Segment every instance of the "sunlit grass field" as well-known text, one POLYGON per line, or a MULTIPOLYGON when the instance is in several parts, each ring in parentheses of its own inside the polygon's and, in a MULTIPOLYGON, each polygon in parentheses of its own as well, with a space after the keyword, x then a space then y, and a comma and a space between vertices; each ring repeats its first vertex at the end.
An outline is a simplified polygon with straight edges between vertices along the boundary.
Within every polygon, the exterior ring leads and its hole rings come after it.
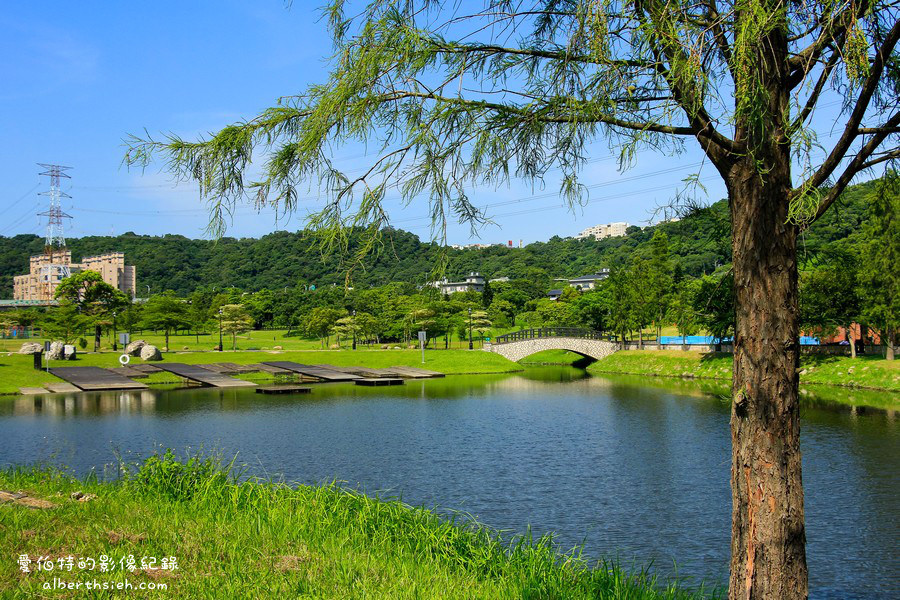
MULTIPOLYGON (((425 364, 419 350, 399 349, 377 350, 360 347, 356 350, 316 350, 193 352, 188 351, 164 353, 164 361, 192 364, 223 362, 247 364, 276 360, 285 360, 308 364, 332 364, 338 366, 360 366, 372 368, 399 366, 420 367, 448 374, 497 373, 520 371, 522 366, 499 355, 477 349, 472 351, 455 349, 449 350, 425 350, 425 364)), ((39 387, 45 383, 58 383, 63 381, 51 374, 33 369, 33 360, 31 355, 0 353, 0 394, 17 394, 20 387, 39 387)), ((81 353, 75 361, 52 361, 50 366, 96 366, 106 368, 119 367, 118 352, 81 353)), ((140 380, 147 383, 179 382, 180 378, 167 374, 156 374, 147 379, 140 380)), ((255 381, 271 379, 265 376, 249 377, 255 381)), ((143 362, 138 358, 131 358, 136 363, 143 362)))

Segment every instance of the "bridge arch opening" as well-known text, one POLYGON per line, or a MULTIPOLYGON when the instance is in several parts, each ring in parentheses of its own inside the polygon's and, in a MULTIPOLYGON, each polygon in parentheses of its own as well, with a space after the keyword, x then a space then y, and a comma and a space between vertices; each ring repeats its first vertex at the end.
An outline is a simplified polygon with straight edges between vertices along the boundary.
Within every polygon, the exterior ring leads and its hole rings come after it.
POLYGON ((518 362, 533 364, 556 365, 571 365, 579 368, 583 368, 598 360, 598 359, 580 351, 560 348, 558 349, 538 350, 521 358, 518 362))

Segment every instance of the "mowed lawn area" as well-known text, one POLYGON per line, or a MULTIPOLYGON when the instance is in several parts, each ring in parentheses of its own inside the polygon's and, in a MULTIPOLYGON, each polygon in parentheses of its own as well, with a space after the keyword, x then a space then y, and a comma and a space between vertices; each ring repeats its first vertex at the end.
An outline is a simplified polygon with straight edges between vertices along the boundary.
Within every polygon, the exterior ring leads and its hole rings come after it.
MULTIPOLYGON (((338 366, 360 366, 374 368, 397 366, 413 366, 441 372, 447 374, 502 373, 522 370, 522 366, 496 354, 479 350, 426 350, 424 365, 420 350, 383 350, 359 349, 355 350, 331 350, 204 352, 177 352, 163 353, 164 361, 194 364, 225 362, 244 364, 281 360, 297 362, 303 364, 332 364, 338 366)), ((20 388, 62 381, 51 374, 33 369, 33 358, 29 355, 8 354, 0 356, 0 394, 17 394, 20 388)), ((118 352, 81 353, 75 361, 52 361, 50 366, 96 366, 107 368, 119 366, 118 352)), ((168 375, 155 375, 144 382, 155 383, 179 380, 168 375)), ((143 362, 138 358, 132 358, 135 364, 143 362)))
MULTIPOLYGON (((801 360, 800 380, 802 385, 815 384, 815 394, 826 393, 826 387, 837 386, 865 389, 881 390, 879 405, 890 407, 900 407, 900 361, 888 361, 877 355, 864 355, 854 359, 847 357, 812 355, 802 355, 801 360)), ((683 377, 701 379, 714 379, 730 381, 733 360, 731 354, 667 350, 663 351, 620 351, 587 367, 590 372, 670 377, 683 377)))

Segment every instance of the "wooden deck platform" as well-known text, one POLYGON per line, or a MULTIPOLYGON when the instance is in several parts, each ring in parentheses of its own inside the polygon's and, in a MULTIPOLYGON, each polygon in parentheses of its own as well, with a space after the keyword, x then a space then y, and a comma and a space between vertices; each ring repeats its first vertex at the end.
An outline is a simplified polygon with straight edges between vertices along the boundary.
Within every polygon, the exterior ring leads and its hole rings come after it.
POLYGON ((316 365, 316 366, 337 371, 340 372, 355 375, 359 378, 372 378, 391 377, 396 378, 398 374, 388 369, 360 367, 356 366, 345 366, 321 365, 316 365))
POLYGON ((228 362, 221 362, 217 364, 224 369, 230 369, 230 372, 235 373, 255 373, 260 370, 252 365, 247 365, 239 364, 228 362))
POLYGON ((50 373, 72 384, 83 391, 148 389, 146 385, 132 380, 120 374, 98 367, 57 367, 49 369, 50 373))
POLYGON ((151 364, 134 364, 128 366, 128 368, 144 373, 153 373, 163 371, 158 367, 151 364))
POLYGON ((20 387, 19 390, 21 395, 35 395, 51 393, 48 390, 41 387, 20 387))
POLYGON ((267 394, 293 394, 310 393, 312 388, 293 385, 272 385, 270 386, 258 386, 255 390, 256 393, 267 394))
POLYGON ((277 367, 262 363, 255 363, 248 366, 253 367, 260 371, 270 374, 277 375, 289 375, 294 373, 294 372, 283 368, 277 367))
POLYGON ((159 368, 184 378, 213 387, 256 387, 257 384, 227 376, 221 373, 214 372, 196 365, 190 365, 182 363, 165 363, 159 365, 159 368))
POLYGON ((361 379, 357 379, 353 382, 357 385, 366 386, 381 386, 400 385, 404 384, 404 380, 400 378, 394 378, 380 377, 382 378, 361 379))
POLYGON ((73 384, 69 383, 46 383, 42 385, 52 393, 67 393, 80 392, 81 390, 73 384))
POLYGON ((443 373, 416 367, 404 366, 393 366, 388 369, 401 374, 408 373, 410 378, 437 378, 447 376, 443 373))
POLYGON ((359 379, 360 376, 342 372, 336 370, 319 366, 305 365, 290 361, 267 361, 262 364, 264 364, 288 370, 305 376, 312 377, 325 381, 353 381, 359 379))
MULTIPOLYGON (((134 379, 145 378, 149 376, 149 373, 131 367, 125 366, 127 367, 121 367, 109 368, 110 371, 117 373, 126 377, 134 379)), ((159 370, 154 367, 158 372, 159 370)))

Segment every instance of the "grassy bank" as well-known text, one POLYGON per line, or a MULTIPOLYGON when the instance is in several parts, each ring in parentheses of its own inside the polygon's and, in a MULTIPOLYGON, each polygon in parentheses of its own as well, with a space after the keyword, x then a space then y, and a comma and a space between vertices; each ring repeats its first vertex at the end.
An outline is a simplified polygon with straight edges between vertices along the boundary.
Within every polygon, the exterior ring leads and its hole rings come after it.
MULTIPOLYGON (((235 336, 234 345, 237 350, 270 350, 279 345, 283 350, 314 350, 327 349, 339 344, 342 349, 349 349, 352 345, 352 338, 337 339, 334 335, 326 341, 301 335, 296 329, 290 332, 286 329, 249 331, 235 336)), ((196 334, 188 333, 170 334, 169 339, 170 351, 214 351, 220 339, 217 332, 196 334)), ((165 347, 165 336, 161 333, 149 331, 133 333, 131 340, 143 340, 160 348, 165 347)), ((35 342, 43 344, 45 338, 38 337, 31 339, 0 339, 0 351, 18 351, 23 342, 35 342)), ((392 348, 396 346, 407 348, 411 345, 418 347, 418 342, 414 341, 409 344, 395 342, 368 345, 361 343, 357 345, 377 349, 384 345, 392 348)), ((101 351, 112 351, 114 338, 111 332, 106 332, 101 339, 101 351)), ((448 346, 452 349, 467 349, 469 340, 453 338, 448 346)), ((485 332, 485 337, 493 337, 509 332, 512 328, 494 328, 485 332)), ((230 334, 224 334, 223 345, 229 351, 232 347, 232 339, 230 334)), ((442 337, 431 344, 437 349, 444 349, 444 341, 442 337)), ((87 348, 92 350, 94 341, 92 334, 86 334, 87 348)), ((476 348, 481 345, 478 332, 473 332, 473 338, 476 348)))
MULTIPOLYGON (((899 407, 900 403, 896 392, 900 392, 900 361, 887 361, 879 357, 863 356, 856 358, 806 355, 801 358, 801 385, 815 385, 815 390, 825 390, 827 386, 838 386, 863 390, 881 390, 893 393, 880 395, 884 397, 878 404, 887 407, 899 407)), ((726 381, 731 380, 732 358, 731 354, 706 354, 697 352, 668 351, 620 351, 589 366, 588 370, 595 373, 610 373, 672 377, 686 377, 698 379, 716 379, 726 381)), ((837 395, 846 397, 849 392, 845 390, 837 395)))
POLYGON ((153 457, 120 482, 78 481, 54 469, 19 469, 0 472, 0 489, 26 491, 28 499, 0 503, 0 553, 9 560, 0 561, 0 597, 120 597, 122 593, 46 592, 43 584, 57 578, 67 582, 131 582, 130 597, 232 598, 236 597, 383 598, 700 598, 700 594, 662 586, 642 574, 628 575, 612 564, 589 565, 576 557, 559 555, 548 540, 502 540, 491 531, 464 521, 451 522, 427 510, 410 508, 398 502, 378 500, 333 486, 298 487, 250 482, 239 483, 213 461, 196 459, 184 463, 168 455, 153 457), (22 573, 14 557, 74 557, 75 569, 22 573), (109 572, 78 570, 78 560, 103 556, 117 560, 134 554, 137 570, 119 569, 109 572), (141 568, 142 557, 176 557, 176 570, 141 568), (166 584, 167 590, 141 591, 139 584, 166 584), (72 498, 73 492, 97 496, 84 502, 72 498), (40 506, 32 509, 18 502, 40 506))
MULTIPOLYGON (((425 350, 426 363, 422 364, 420 350, 366 350, 360 349, 356 351, 340 350, 205 352, 177 352, 164 354, 164 361, 194 364, 221 362, 230 362, 246 364, 275 360, 285 360, 308 364, 332 364, 338 366, 360 366, 374 368, 397 366, 408 366, 421 367, 449 374, 472 373, 501 373, 522 370, 521 366, 499 355, 479 350, 425 350)), ((61 380, 43 371, 34 371, 31 355, 0 355, 0 394, 17 394, 20 387, 36 386, 61 380)), ((119 366, 117 353, 79 354, 76 361, 55 361, 50 366, 97 366, 106 368, 119 366)), ((161 374, 144 381, 155 383, 179 380, 168 375, 161 374)), ((141 359, 132 359, 139 364, 141 359)))

